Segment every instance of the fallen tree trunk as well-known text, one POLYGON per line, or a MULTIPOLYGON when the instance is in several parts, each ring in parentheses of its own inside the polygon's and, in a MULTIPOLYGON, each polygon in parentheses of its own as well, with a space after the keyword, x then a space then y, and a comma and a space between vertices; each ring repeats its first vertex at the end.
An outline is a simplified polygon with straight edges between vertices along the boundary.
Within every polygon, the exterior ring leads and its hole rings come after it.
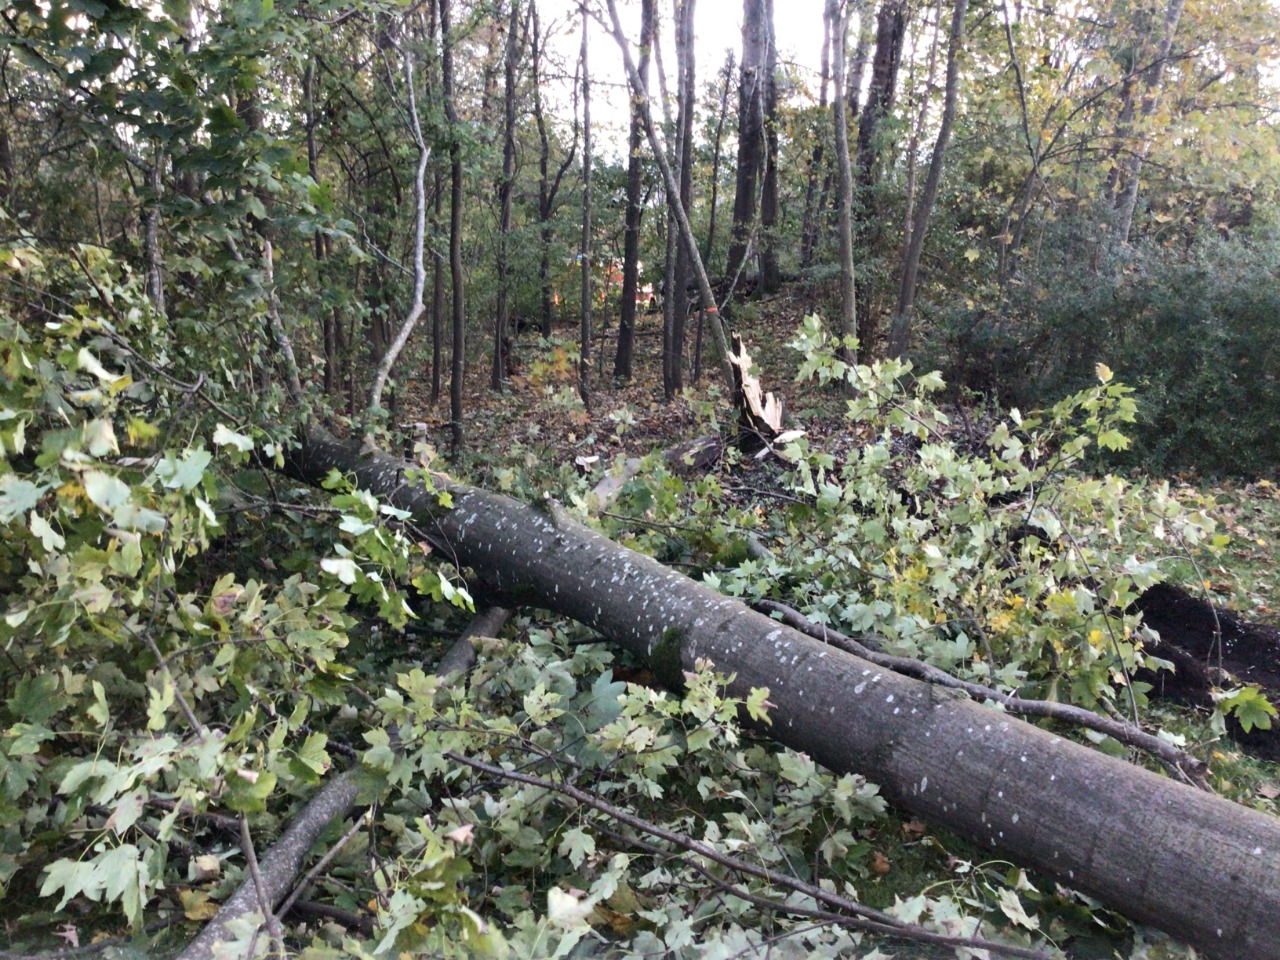
POLYGON ((316 483, 335 468, 429 524, 454 557, 514 602, 536 604, 589 625, 628 650, 648 658, 658 679, 676 687, 701 658, 736 676, 730 692, 741 697, 754 687, 769 687, 773 736, 837 772, 859 772, 877 783, 890 802, 1101 901, 1134 920, 1157 926, 1216 958, 1280 959, 1280 821, 1094 751, 970 701, 965 695, 902 676, 814 640, 590 531, 554 508, 545 512, 479 489, 451 484, 452 509, 441 509, 437 494, 405 478, 409 464, 314 432, 289 463, 296 476, 316 483))

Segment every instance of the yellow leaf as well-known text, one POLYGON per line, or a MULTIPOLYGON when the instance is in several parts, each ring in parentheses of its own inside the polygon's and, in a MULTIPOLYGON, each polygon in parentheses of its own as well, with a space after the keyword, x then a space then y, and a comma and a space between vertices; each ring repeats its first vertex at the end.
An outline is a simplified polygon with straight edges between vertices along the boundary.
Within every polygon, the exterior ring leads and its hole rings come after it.
POLYGON ((1113 376, 1113 371, 1105 364, 1100 362, 1096 364, 1095 371, 1098 378, 1103 384, 1109 383, 1113 376))
POLYGON ((979 251, 975 248, 970 247, 964 253, 964 258, 970 262, 976 261, 980 255, 979 251))
POLYGON ((200 891, 186 890, 178 892, 183 907, 184 915, 187 919, 194 921, 206 921, 212 919, 218 911, 219 907, 217 903, 210 900, 208 894, 200 891))

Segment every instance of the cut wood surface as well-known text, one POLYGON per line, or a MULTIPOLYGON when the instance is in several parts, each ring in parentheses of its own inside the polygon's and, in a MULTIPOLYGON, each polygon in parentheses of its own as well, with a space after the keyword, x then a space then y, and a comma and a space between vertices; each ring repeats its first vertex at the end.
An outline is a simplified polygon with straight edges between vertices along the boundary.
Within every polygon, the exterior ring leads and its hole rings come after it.
POLYGON ((756 687, 770 688, 772 736, 837 772, 858 772, 877 783, 892 802, 1023 866, 1037 870, 1143 923, 1152 924, 1222 960, 1280 960, 1280 821, 1097 752, 971 701, 965 695, 914 680, 823 644, 584 528, 555 507, 543 511, 476 488, 452 484, 453 508, 440 509, 436 494, 405 478, 411 465, 315 431, 289 464, 294 475, 315 483, 335 468, 433 526, 433 536, 489 586, 514 602, 536 604, 589 625, 624 648, 649 659, 656 677, 673 686, 702 659, 735 678, 730 690, 739 697, 756 687))

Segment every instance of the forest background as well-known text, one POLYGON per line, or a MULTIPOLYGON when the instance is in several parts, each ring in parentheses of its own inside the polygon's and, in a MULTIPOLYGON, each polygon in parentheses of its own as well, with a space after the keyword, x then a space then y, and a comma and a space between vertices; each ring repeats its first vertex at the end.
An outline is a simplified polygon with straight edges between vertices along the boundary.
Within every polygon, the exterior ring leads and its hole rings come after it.
MULTIPOLYGON (((938 955, 1191 956, 1192 949, 1099 903, 886 804, 874 783, 773 745, 759 727, 768 695, 741 695, 704 663, 674 697, 655 671, 537 597, 504 593, 421 517, 353 488, 342 474, 308 475, 317 428, 403 454, 444 512, 458 493, 437 470, 573 516, 735 598, 776 603, 998 691, 1129 722, 1207 765, 1199 780, 1244 805, 1274 811, 1274 771, 1223 738, 1272 725, 1266 685, 1219 673, 1199 713, 1148 702, 1162 659, 1135 603, 1162 578, 1218 590, 1233 548, 1231 597, 1264 617, 1276 601, 1267 575, 1270 533, 1247 518, 1275 500, 1280 253, 1277 130, 1280 10, 1251 0, 1046 4, 984 0, 708 4, 432 0, 424 3, 19 1, 0 9, 0 557, 1 642, 0 908, 15 951, 176 952, 240 883, 259 884, 256 853, 298 822, 320 784, 346 783, 363 816, 328 827, 327 851, 281 909, 224 929, 241 954, 750 955, 938 955), (469 631, 481 665, 453 683, 426 673, 478 606, 520 609, 469 631), (784 397, 788 421, 750 420, 754 378, 784 397), (756 360, 731 365, 735 333, 756 360), (817 888, 845 898, 814 913, 817 888), (579 790, 567 807, 547 782, 579 790)), ((1095 729, 1079 737, 1120 755, 1134 743, 1095 729)))

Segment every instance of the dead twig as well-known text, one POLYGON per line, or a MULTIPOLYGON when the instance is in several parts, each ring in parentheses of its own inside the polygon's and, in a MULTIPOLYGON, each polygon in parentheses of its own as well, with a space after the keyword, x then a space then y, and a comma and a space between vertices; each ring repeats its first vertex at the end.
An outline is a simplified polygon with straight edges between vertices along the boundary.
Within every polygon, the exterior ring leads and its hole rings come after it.
MULTIPOLYGON (((711 876, 706 868, 688 856, 697 856, 744 875, 752 876, 828 906, 829 911, 781 903, 733 886, 732 893, 768 909, 822 919, 830 918, 830 922, 917 942, 996 953, 1031 960, 1049 960, 1049 955, 1041 951, 974 938, 950 937, 934 933, 820 887, 725 854, 704 843, 646 820, 616 806, 596 795, 568 784, 514 771, 448 751, 445 758, 496 778, 540 788, 569 798, 631 828, 674 845, 694 868, 720 886, 723 882, 711 876)), ((622 837, 629 843, 661 857, 671 853, 634 837, 622 837)))

